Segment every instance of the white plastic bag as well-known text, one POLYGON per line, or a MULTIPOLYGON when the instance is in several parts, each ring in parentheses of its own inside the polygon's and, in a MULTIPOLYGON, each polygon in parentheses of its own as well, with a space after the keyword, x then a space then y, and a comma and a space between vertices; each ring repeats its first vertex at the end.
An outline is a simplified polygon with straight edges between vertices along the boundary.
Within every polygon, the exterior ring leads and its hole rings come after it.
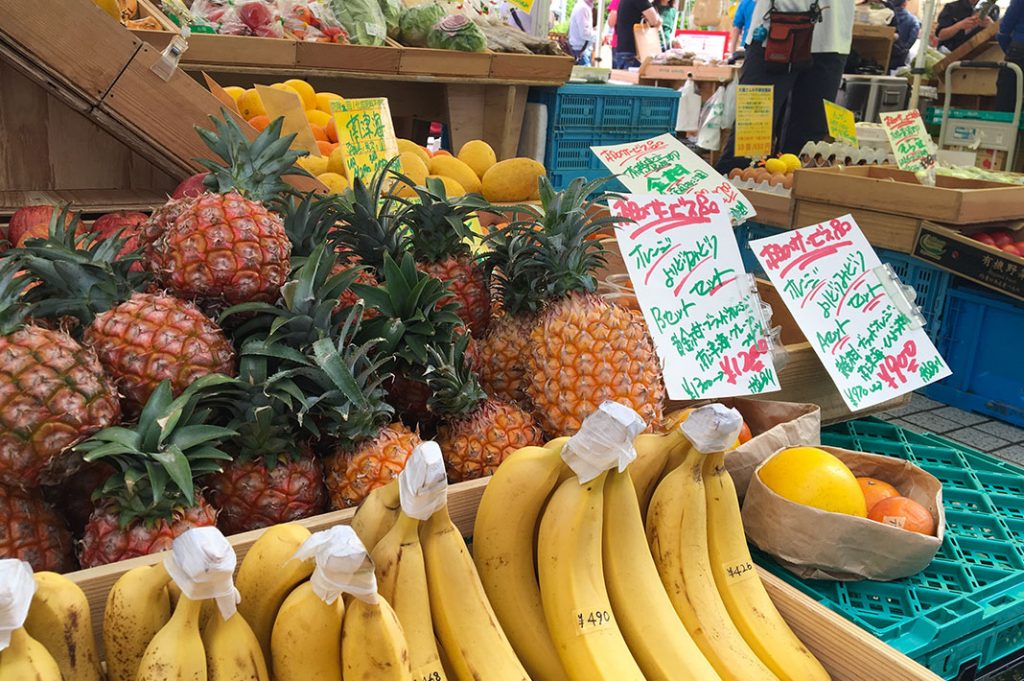
POLYGON ((715 92, 708 100, 701 111, 697 144, 701 149, 717 151, 721 148, 721 124, 723 113, 725 94, 725 87, 719 86, 715 92))
POLYGON ((737 82, 734 78, 725 87, 723 105, 723 112, 721 124, 721 129, 730 130, 734 128, 736 113, 736 94, 737 82))
POLYGON ((680 94, 679 108, 675 130, 682 132, 689 132, 699 130, 701 109, 701 99, 692 79, 688 79, 679 90, 680 94))

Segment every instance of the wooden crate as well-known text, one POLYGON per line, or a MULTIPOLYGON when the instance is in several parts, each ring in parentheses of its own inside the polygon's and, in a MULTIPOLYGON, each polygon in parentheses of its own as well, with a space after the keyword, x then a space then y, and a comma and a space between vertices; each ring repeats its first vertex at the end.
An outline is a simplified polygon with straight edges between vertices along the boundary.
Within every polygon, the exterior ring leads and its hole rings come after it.
POLYGON ((793 203, 791 195, 783 195, 756 190, 742 189, 741 193, 750 201, 756 211, 755 222, 788 229, 793 226, 793 203))
POLYGON ((447 50, 398 46, 401 53, 399 73, 406 75, 429 76, 458 76, 468 78, 486 78, 490 76, 493 53, 489 52, 475 53, 447 50))
MULTIPOLYGON (((906 681, 939 681, 939 677, 764 570, 758 571, 771 598, 794 631, 827 669, 835 681, 876 681, 883 679, 906 681)), ((69 577, 83 588, 91 604, 95 632, 101 632, 102 608, 110 588, 119 576, 131 568, 155 563, 164 556, 158 554, 107 566, 73 573, 69 577)), ((449 490, 449 510, 453 520, 465 536, 471 534, 477 508, 489 478, 453 485, 449 490)), ((354 512, 350 509, 309 519, 301 522, 314 531, 350 521, 354 512)), ((240 562, 249 548, 264 531, 259 530, 230 538, 240 562)))
POLYGON ((401 50, 390 46, 365 46, 299 42, 296 48, 296 66, 357 72, 398 74, 401 59, 401 50))
MULTIPOLYGON (((285 39, 193 33, 188 40, 188 48, 182 56, 181 63, 207 65, 236 65, 250 67, 294 67, 297 62, 297 51, 298 41, 291 39, 285 39)), ((134 34, 159 51, 164 50, 175 34, 164 31, 133 31, 134 34)))
POLYGON ((915 218, 883 212, 819 202, 815 201, 795 200, 791 228, 799 228, 830 220, 848 213, 852 215, 872 246, 908 253, 912 251, 922 220, 915 218))
POLYGON ((574 62, 572 58, 567 56, 556 56, 503 53, 494 53, 491 63, 490 78, 497 80, 524 81, 540 84, 560 85, 565 83, 571 75, 574 62))

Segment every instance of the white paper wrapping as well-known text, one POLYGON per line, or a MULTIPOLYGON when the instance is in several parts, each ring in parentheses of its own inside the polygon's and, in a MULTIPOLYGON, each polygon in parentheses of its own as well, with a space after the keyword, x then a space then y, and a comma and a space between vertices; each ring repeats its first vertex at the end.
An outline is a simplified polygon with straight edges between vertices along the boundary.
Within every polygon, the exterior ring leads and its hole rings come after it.
POLYGON ((683 433, 695 448, 700 452, 705 454, 726 451, 737 441, 743 422, 742 415, 736 410, 717 403, 713 403, 694 410, 680 427, 683 433))
POLYGON ((235 614, 241 596, 233 583, 233 576, 237 562, 236 555, 233 548, 221 532, 216 527, 202 527, 189 530, 174 540, 171 553, 166 557, 164 563, 168 573, 186 597, 192 600, 215 600, 222 618, 226 620, 235 614))
POLYGON ((378 603, 377 586, 373 563, 361 541, 350 526, 340 525, 314 534, 296 551, 295 558, 301 560, 315 559, 316 567, 311 577, 313 591, 330 606, 343 594, 348 593, 370 604, 378 603))
POLYGON ((580 430, 567 441, 562 450, 562 458, 577 476, 581 485, 592 480, 602 473, 616 466, 621 473, 638 456, 632 444, 635 437, 646 429, 646 424, 636 412, 628 407, 612 401, 606 401, 583 421, 580 430))
POLYGON ((441 448, 434 441, 425 441, 416 447, 411 454, 404 468, 399 475, 399 488, 401 508, 406 515, 422 521, 429 519, 434 513, 444 507, 447 502, 447 476, 441 448))
POLYGON ((5 650, 10 644, 11 634, 22 627, 27 616, 36 587, 31 566, 27 562, 16 559, 2 559, 0 563, 0 651, 5 650))

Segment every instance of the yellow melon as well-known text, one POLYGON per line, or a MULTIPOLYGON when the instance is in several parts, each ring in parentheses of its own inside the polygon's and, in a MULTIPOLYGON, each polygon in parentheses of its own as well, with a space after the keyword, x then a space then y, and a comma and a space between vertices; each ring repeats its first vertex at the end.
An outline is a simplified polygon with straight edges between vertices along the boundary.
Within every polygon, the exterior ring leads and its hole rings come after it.
POLYGON ((327 172, 317 176, 317 179, 327 187, 330 193, 335 194, 341 194, 349 187, 349 183, 345 177, 337 173, 327 172))
POLYGON ((316 177, 328 172, 328 157, 322 156, 314 156, 310 155, 298 159, 296 163, 312 175, 316 177))
POLYGON ((284 85, 292 89, 297 92, 302 100, 304 109, 308 110, 317 108, 317 100, 314 88, 306 81, 298 79, 285 80, 284 85))
POLYGON ((425 166, 429 168, 431 157, 429 153, 420 145, 410 140, 399 138, 397 140, 398 148, 400 153, 408 152, 416 154, 423 162, 425 166))
POLYGON ((429 169, 431 174, 446 176, 456 180, 468 193, 479 193, 481 189, 481 183, 479 178, 472 168, 464 162, 454 157, 448 156, 436 156, 431 159, 429 169))
POLYGON ((328 158, 328 164, 327 168, 328 172, 335 173, 347 177, 347 171, 344 162, 344 153, 341 147, 339 146, 332 150, 328 158))
POLYGON ((448 197, 455 197, 464 195, 466 192, 465 188, 456 179, 445 176, 432 174, 427 176, 429 178, 433 178, 440 179, 444 185, 445 191, 448 197))
POLYGON ((305 115, 308 121, 313 124, 323 127, 327 126, 331 121, 333 119, 331 115, 318 110, 312 109, 314 110, 306 110, 305 115))
POLYGON ((320 92, 315 94, 316 108, 318 110, 329 114, 332 113, 330 106, 330 101, 343 101, 343 97, 337 94, 328 92, 320 92))
POLYGON ((399 171, 411 180, 417 186, 423 186, 429 173, 428 167, 418 155, 413 152, 402 152, 399 156, 399 171))
POLYGON ((766 462, 758 471, 758 475, 763 483, 775 493, 793 502, 827 511, 862 517, 867 517, 865 497, 856 478, 849 468, 835 455, 816 447, 792 447, 779 452, 766 462))
POLYGON ((259 94, 257 90, 253 88, 244 91, 239 97, 237 101, 238 108, 241 115, 245 120, 249 120, 254 117, 260 115, 266 115, 267 113, 259 94))
POLYGON ((538 196, 538 179, 547 174, 543 165, 532 159, 526 158, 515 158, 496 163, 484 175, 482 184, 483 194, 487 200, 498 202, 512 202, 528 200, 538 196))
POLYGON ((476 174, 481 179, 489 168, 494 165, 497 161, 495 152, 489 144, 481 140, 473 140, 464 144, 458 153, 457 158, 467 164, 476 174))

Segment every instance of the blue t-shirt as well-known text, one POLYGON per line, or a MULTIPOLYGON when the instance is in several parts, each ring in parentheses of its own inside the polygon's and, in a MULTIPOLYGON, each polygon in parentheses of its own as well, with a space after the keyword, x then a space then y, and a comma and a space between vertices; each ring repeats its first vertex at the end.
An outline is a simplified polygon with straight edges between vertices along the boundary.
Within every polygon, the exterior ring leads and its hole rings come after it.
POLYGON ((747 37, 749 29, 752 23, 753 14, 757 0, 740 0, 734 16, 733 24, 736 28, 741 29, 740 43, 738 47, 746 46, 747 41, 747 37))

